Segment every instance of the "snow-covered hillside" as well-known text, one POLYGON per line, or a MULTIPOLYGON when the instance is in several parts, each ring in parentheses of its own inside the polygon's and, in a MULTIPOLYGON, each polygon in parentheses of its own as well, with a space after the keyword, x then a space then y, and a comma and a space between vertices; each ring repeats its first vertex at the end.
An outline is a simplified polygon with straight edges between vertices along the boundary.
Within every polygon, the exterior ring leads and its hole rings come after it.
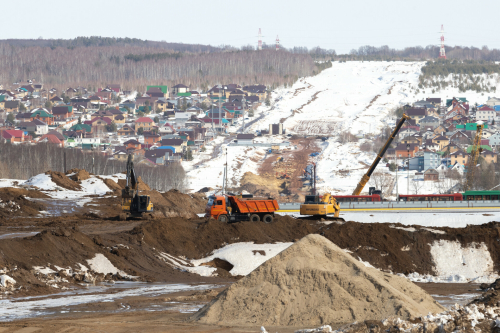
MULTIPOLYGON (((369 134, 377 135, 386 126, 394 127, 396 120, 391 111, 397 107, 430 97, 451 98, 455 96, 466 96, 472 103, 483 104, 489 97, 480 93, 460 93, 458 89, 450 86, 433 94, 429 88, 419 90, 417 95, 418 80, 424 62, 334 62, 331 67, 312 77, 301 78, 293 86, 277 88, 271 95, 272 107, 263 106, 258 108, 253 119, 260 119, 246 128, 245 133, 254 133, 259 130, 268 129, 270 124, 283 122, 287 134, 329 136, 327 142, 321 145, 323 153, 310 161, 317 161, 317 171, 320 179, 319 190, 342 194, 350 194, 376 155, 372 152, 362 152, 359 148, 364 139, 356 143, 340 144, 338 138, 340 133, 347 131, 359 137, 369 134)), ((225 151, 226 144, 219 151, 219 157, 206 163, 199 163, 194 167, 188 164, 189 188, 196 190, 206 186, 214 188, 222 185, 223 166, 225 159, 220 154, 225 151)), ((259 162, 265 155, 265 148, 230 147, 229 153, 230 176, 238 179, 246 171, 258 173, 259 162)), ((407 174, 399 176, 399 193, 407 193, 407 174)), ((437 189, 431 184, 426 184, 420 189, 420 193, 436 193, 437 189)), ((285 136, 266 137, 267 141, 281 142, 289 139, 285 136)), ((497 82, 493 77, 490 84, 497 82)), ((210 155, 206 154, 203 158, 208 159, 210 155)), ((387 168, 379 166, 385 172, 387 168)), ((236 126, 232 130, 240 128, 236 126)))

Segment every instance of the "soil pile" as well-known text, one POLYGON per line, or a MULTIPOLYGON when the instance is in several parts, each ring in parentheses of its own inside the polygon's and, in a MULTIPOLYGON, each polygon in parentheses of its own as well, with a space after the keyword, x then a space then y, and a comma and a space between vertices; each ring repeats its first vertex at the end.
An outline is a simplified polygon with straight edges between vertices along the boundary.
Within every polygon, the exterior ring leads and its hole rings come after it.
MULTIPOLYGON (((151 189, 142 179, 139 175, 138 178, 138 189, 141 191, 150 191, 151 189)), ((119 179, 118 182, 118 186, 119 184, 121 188, 125 188, 126 186, 126 179, 119 179)))
POLYGON ((55 171, 47 171, 45 174, 50 176, 53 182, 57 185, 63 188, 70 190, 77 191, 81 190, 81 188, 80 184, 66 176, 64 173, 55 171))
POLYGON ((354 321, 379 320, 392 316, 408 319, 445 310, 433 298, 420 288, 402 277, 384 273, 366 266, 320 235, 308 235, 282 253, 266 262, 247 276, 224 291, 195 315, 192 319, 209 324, 240 325, 251 325, 302 326, 349 323, 354 321))
POLYGON ((21 188, 0 188, 0 217, 38 216, 39 212, 47 208, 44 204, 27 199, 28 198, 50 198, 45 194, 36 190, 28 190, 21 188))
POLYGON ((471 302, 473 304, 484 304, 488 306, 493 306, 500 307, 500 279, 497 280, 490 284, 481 284, 480 287, 484 292, 480 297, 476 299, 471 302))
POLYGON ((111 179, 107 178, 103 179, 99 177, 98 178, 102 179, 103 182, 109 187, 111 191, 120 191, 119 195, 121 195, 121 190, 123 189, 118 183, 111 179))
POLYGON ((89 172, 83 169, 81 169, 73 168, 66 173, 67 175, 72 174, 69 178, 74 181, 79 182, 90 178, 90 176, 91 176, 89 172))

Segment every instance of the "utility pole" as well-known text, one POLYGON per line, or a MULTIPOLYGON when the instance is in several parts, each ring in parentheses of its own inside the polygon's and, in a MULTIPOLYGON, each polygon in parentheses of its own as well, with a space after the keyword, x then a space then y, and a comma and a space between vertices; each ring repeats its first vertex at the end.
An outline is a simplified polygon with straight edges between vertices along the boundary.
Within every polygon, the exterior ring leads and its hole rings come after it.
POLYGON ((226 162, 225 166, 226 170, 225 175, 225 192, 226 194, 228 183, 228 150, 226 146, 226 162))
POLYGON ((246 100, 244 96, 242 99, 242 112, 243 120, 242 129, 242 133, 244 133, 245 125, 245 106, 246 100))
POLYGON ((223 86, 219 85, 219 93, 220 91, 219 100, 219 127, 221 127, 221 105, 222 91, 222 87, 223 86))
POLYGON ((398 164, 397 155, 397 151, 395 151, 396 159, 396 198, 398 202, 399 200, 398 183, 398 167, 399 169, 398 164))
POLYGON ((213 140, 214 138, 215 132, 214 128, 213 115, 213 101, 211 101, 211 118, 212 126, 212 130, 213 140))
POLYGON ((409 174, 410 158, 409 152, 410 150, 410 144, 407 144, 407 175, 407 195, 409 195, 409 174))

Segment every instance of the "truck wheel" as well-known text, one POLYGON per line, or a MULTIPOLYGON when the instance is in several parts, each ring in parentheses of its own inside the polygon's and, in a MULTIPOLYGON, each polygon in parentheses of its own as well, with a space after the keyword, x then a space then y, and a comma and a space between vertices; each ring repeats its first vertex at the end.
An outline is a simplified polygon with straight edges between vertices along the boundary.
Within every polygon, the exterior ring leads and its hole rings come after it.
POLYGON ((263 222, 268 223, 272 223, 273 221, 273 216, 269 214, 265 214, 267 215, 264 215, 263 220, 262 218, 263 222))
POLYGON ((259 215, 255 214, 252 214, 250 217, 250 221, 253 222, 259 222, 260 220, 260 219, 259 215))
POLYGON ((228 222, 228 218, 227 215, 221 215, 218 217, 218 221, 223 222, 221 223, 226 223, 228 222))

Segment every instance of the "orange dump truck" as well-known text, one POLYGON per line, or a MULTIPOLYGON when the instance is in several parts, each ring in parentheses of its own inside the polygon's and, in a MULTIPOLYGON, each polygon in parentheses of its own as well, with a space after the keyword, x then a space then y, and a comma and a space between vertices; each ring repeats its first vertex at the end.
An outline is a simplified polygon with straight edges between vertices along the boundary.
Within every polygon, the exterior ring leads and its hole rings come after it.
POLYGON ((274 216, 274 212, 278 210, 279 206, 276 200, 272 199, 254 199, 250 197, 246 197, 244 198, 232 195, 221 195, 217 196, 210 196, 205 210, 206 214, 205 217, 212 217, 222 222, 229 222, 248 221, 257 222, 262 221, 266 223, 272 223, 274 216))

